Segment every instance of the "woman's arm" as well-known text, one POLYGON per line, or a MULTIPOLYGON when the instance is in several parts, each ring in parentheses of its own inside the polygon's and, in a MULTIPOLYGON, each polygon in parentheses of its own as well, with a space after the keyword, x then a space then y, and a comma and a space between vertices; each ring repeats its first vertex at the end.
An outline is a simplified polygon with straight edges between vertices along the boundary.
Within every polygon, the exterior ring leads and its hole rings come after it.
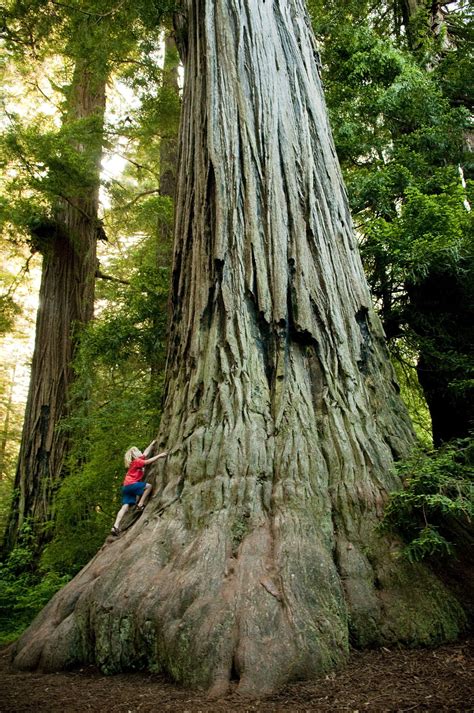
POLYGON ((143 457, 147 457, 151 451, 153 447, 156 442, 156 439, 154 439, 147 447, 143 452, 143 457))
POLYGON ((151 458, 145 460, 145 465, 147 465, 154 462, 158 459, 166 457, 169 454, 166 451, 154 456, 151 458))

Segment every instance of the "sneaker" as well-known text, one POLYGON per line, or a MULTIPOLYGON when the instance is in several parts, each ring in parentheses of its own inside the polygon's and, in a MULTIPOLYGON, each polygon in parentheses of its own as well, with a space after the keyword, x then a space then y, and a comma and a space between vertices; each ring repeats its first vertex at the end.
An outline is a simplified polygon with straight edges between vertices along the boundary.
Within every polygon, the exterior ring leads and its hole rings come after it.
POLYGON ((118 536, 120 534, 120 530, 116 527, 114 525, 111 530, 111 535, 114 536, 118 536))

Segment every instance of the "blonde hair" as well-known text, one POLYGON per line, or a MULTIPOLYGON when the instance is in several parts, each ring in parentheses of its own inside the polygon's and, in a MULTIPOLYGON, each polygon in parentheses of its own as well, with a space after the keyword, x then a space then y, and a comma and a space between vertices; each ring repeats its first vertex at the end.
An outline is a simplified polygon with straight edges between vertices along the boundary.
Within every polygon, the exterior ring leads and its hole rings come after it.
POLYGON ((129 468, 133 460, 142 456, 142 452, 136 447, 132 447, 125 453, 124 458, 125 468, 129 468))

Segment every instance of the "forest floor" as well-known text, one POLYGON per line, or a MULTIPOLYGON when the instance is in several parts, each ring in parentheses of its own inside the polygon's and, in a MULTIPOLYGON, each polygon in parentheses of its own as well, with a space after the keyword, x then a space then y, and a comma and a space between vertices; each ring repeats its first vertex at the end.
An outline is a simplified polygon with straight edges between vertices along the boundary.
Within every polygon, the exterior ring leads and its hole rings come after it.
POLYGON ((201 693, 177 687, 158 675, 139 673, 104 676, 91 666, 74 671, 52 674, 26 673, 15 671, 11 668, 7 649, 0 652, 0 713, 7 713, 83 713, 90 711, 101 713, 144 713, 172 711, 183 713, 249 713, 322 711, 362 713, 366 711, 474 711, 474 669, 473 665, 474 641, 465 640, 433 649, 402 650, 394 648, 352 653, 347 665, 335 672, 310 681, 289 685, 277 695, 261 700, 242 700, 234 691, 221 700, 211 701, 201 693))

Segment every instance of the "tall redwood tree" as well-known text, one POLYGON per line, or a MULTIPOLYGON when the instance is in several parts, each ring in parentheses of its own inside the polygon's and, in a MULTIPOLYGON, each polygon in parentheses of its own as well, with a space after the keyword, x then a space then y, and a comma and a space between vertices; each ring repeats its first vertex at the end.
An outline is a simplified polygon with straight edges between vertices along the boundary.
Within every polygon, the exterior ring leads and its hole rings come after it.
POLYGON ((35 245, 43 257, 39 302, 36 323, 35 344, 26 409, 14 486, 14 493, 4 544, 8 551, 15 545, 24 522, 28 519, 34 528, 37 546, 41 546, 48 536, 47 524, 51 521, 54 493, 63 475, 68 442, 65 432, 57 427, 67 414, 69 393, 74 374, 72 364, 79 330, 93 317, 95 276, 97 268, 96 247, 101 231, 98 213, 99 172, 102 149, 107 65, 104 56, 99 63, 96 55, 78 56, 68 94, 64 126, 68 128, 81 121, 88 121, 87 143, 73 142, 79 158, 88 168, 86 183, 75 186, 74 192, 57 197, 53 220, 42 225, 34 236, 35 245))
POLYGON ((263 695, 291 678, 307 677, 332 666, 346 655, 349 639, 356 645, 398 641, 427 643, 457 635, 464 617, 458 604, 426 569, 397 559, 397 544, 380 536, 375 529, 388 491, 398 486, 392 460, 406 453, 414 438, 392 374, 379 322, 374 316, 354 240, 344 192, 327 121, 315 47, 303 0, 186 0, 178 21, 186 72, 181 130, 173 284, 173 314, 168 357, 167 393, 159 442, 172 450, 166 467, 157 473, 155 495, 141 520, 116 541, 109 542, 72 582, 50 602, 15 647, 16 666, 52 669, 91 660, 109 672, 139 666, 168 671, 175 679, 223 694, 232 678, 238 678, 240 693, 263 695))

